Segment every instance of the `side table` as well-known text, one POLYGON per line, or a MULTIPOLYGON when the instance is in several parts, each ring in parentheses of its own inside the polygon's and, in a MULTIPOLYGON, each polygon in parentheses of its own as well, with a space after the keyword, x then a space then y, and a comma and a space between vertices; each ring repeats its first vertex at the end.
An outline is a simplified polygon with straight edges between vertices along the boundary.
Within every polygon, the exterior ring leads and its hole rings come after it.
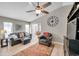
POLYGON ((8 46, 8 39, 1 39, 1 48, 4 47, 8 46))

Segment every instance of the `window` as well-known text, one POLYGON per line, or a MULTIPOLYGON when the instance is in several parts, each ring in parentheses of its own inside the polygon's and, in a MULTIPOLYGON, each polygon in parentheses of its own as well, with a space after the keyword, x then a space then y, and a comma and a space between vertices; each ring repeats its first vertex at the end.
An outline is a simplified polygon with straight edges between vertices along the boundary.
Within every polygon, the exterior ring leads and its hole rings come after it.
POLYGON ((3 22, 4 28, 5 32, 6 30, 5 37, 6 39, 11 32, 12 34, 12 23, 10 22, 3 22))
POLYGON ((28 34, 30 32, 30 28, 29 24, 26 24, 25 26, 25 30, 28 34))
POLYGON ((40 24, 32 24, 32 33, 35 33, 39 31, 41 32, 41 28, 40 24))
POLYGON ((35 34, 38 30, 38 24, 32 24, 32 33, 35 34))

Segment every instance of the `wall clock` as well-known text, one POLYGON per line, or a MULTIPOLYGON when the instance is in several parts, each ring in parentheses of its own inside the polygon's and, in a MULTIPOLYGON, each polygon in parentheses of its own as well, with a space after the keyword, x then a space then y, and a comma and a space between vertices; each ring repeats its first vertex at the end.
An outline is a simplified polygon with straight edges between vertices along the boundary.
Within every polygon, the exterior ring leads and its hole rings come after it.
POLYGON ((50 16, 47 21, 47 24, 52 27, 56 26, 59 22, 59 20, 57 16, 50 16))

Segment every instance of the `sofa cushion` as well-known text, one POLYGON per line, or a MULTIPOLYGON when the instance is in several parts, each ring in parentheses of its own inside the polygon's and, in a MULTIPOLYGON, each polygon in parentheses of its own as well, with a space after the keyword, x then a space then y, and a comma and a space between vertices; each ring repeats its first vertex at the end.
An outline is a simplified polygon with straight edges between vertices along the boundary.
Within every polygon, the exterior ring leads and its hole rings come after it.
POLYGON ((10 38, 15 38, 13 39, 19 38, 15 35, 11 35, 10 38))
POLYGON ((40 39, 40 42, 46 42, 48 41, 44 39, 40 39))
POLYGON ((40 39, 48 39, 43 35, 38 38, 40 39))
POLYGON ((29 36, 30 34, 26 32, 25 35, 25 36, 29 36))

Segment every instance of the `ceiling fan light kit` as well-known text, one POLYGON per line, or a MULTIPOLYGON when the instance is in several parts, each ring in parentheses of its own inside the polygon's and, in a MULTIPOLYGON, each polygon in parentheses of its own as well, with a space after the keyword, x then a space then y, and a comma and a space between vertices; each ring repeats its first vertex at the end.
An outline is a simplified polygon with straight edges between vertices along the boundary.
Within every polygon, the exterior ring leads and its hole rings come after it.
POLYGON ((40 14, 41 12, 41 10, 36 10, 36 14, 40 14))

